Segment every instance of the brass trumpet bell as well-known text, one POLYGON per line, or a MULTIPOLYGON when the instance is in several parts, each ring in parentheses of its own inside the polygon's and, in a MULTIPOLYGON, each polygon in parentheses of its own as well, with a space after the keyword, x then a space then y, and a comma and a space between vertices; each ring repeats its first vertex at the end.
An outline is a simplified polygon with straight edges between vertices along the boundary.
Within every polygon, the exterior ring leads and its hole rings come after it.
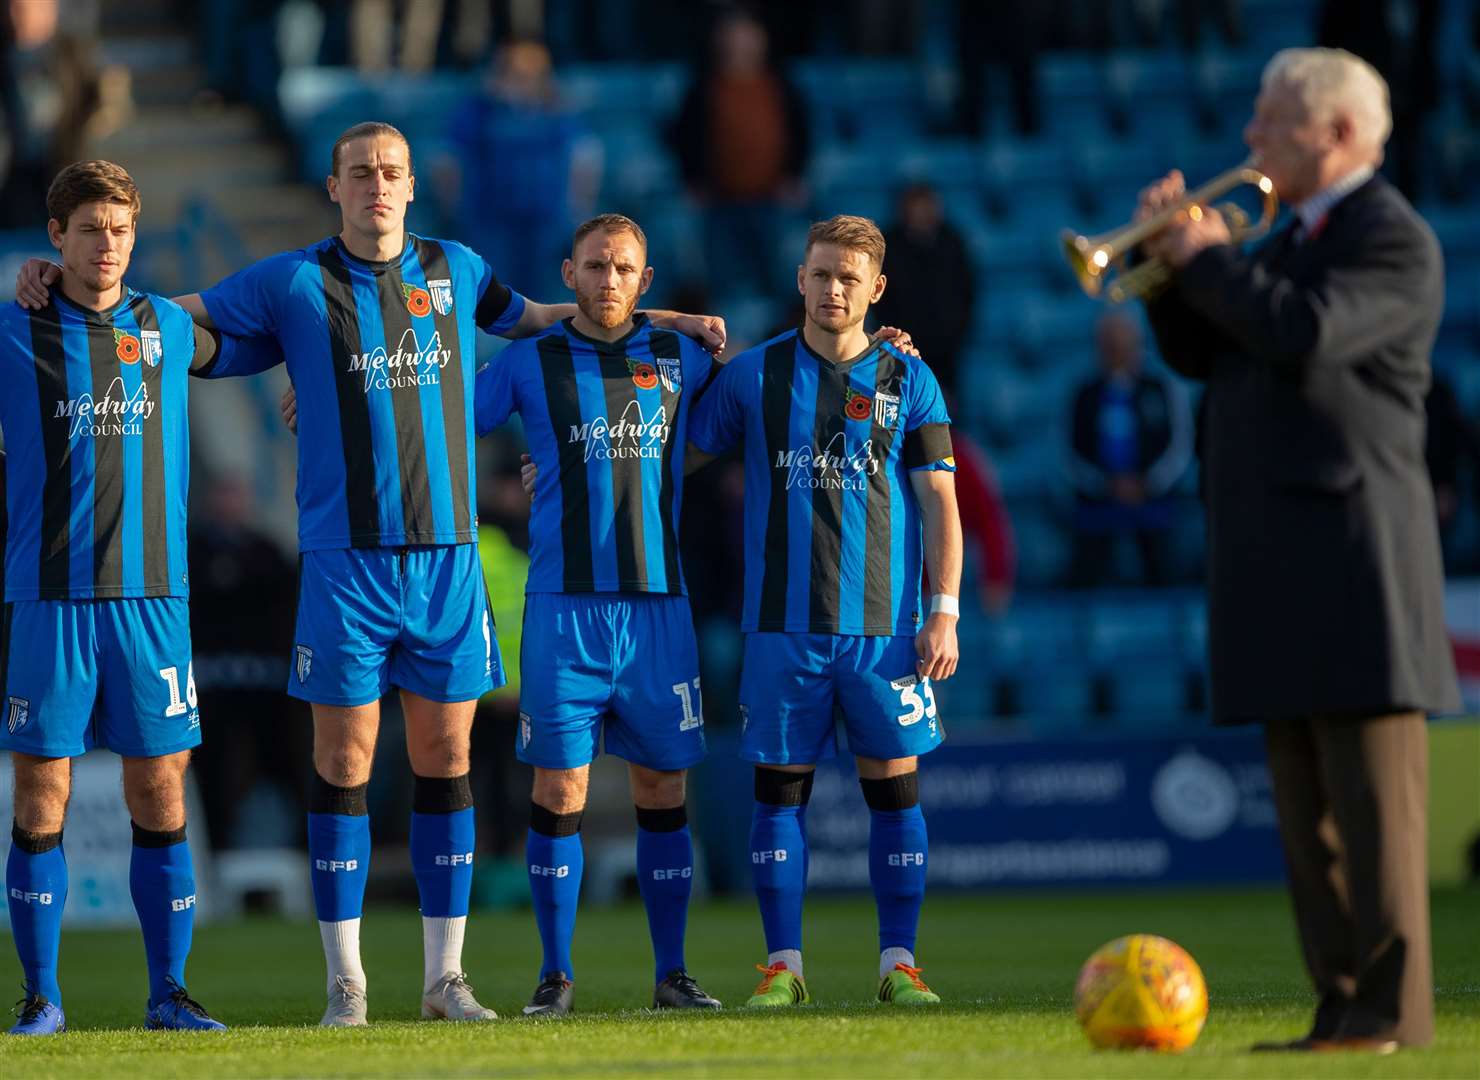
POLYGON ((1169 283, 1171 270, 1159 259, 1145 259, 1128 268, 1125 258, 1147 239, 1162 231, 1184 212, 1195 219, 1201 216, 1207 204, 1246 184, 1254 186, 1261 198, 1262 214, 1255 222, 1247 212, 1231 202, 1215 207, 1226 219, 1235 243, 1244 243, 1262 236, 1271 227, 1278 212, 1278 200, 1272 181, 1250 163, 1244 163, 1222 174, 1151 217, 1096 236, 1086 236, 1065 228, 1061 234, 1065 256, 1086 294, 1095 298, 1102 293, 1115 304, 1137 297, 1152 297, 1169 283))

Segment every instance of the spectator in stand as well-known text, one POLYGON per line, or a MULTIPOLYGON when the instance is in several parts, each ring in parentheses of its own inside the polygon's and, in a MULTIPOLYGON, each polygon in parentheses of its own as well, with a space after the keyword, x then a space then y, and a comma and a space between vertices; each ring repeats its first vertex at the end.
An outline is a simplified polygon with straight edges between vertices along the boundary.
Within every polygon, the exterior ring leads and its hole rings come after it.
POLYGON ((1018 135, 1031 136, 1041 131, 1041 112, 1037 89, 1037 59, 1047 28, 1058 22, 1058 14, 1046 4, 961 3, 957 4, 957 38, 959 85, 957 108, 960 129, 972 138, 984 134, 987 128, 988 67, 1005 69, 1010 85, 1015 130, 1018 135))
POLYGON ((203 721, 209 735, 193 755, 211 841, 216 848, 271 842, 264 820, 245 820, 264 805, 260 799, 278 799, 285 833, 276 843, 297 843, 301 829, 311 747, 311 727, 305 705, 282 695, 292 648, 296 595, 294 567, 276 544, 252 526, 253 498, 246 475, 230 471, 213 478, 206 488, 204 512, 190 523, 188 561, 191 574, 191 634, 194 647, 193 670, 203 721))
POLYGON ((800 207, 806 199, 803 179, 809 148, 808 116, 800 95, 770 59, 768 34, 760 23, 746 14, 730 14, 716 25, 711 63, 705 66, 687 92, 670 136, 687 189, 704 212, 712 290, 770 296, 784 287, 775 274, 777 235, 785 206, 800 207))
POLYGON ((65 9, 55 0, 12 0, 0 10, 0 121, 4 120, 1 143, 0 227, 34 227, 34 208, 43 204, 51 179, 60 168, 81 158, 89 140, 108 133, 123 122, 131 108, 128 71, 118 66, 101 67, 98 59, 97 8, 83 2, 65 9))
POLYGON ((1077 499, 1071 585, 1089 588, 1106 582, 1118 537, 1133 535, 1140 551, 1145 583, 1159 586, 1167 581, 1165 538, 1174 521, 1175 505, 1169 493, 1188 465, 1192 443, 1192 419, 1182 389, 1163 376, 1143 372, 1143 343, 1138 324, 1124 313, 1111 311, 1101 318, 1095 332, 1101 373, 1079 385, 1072 402, 1070 472, 1077 499))
POLYGON ((1454 533, 1459 514, 1465 469, 1472 486, 1480 477, 1480 434, 1463 412, 1451 382, 1444 375, 1435 373, 1425 403, 1427 421, 1425 455, 1434 491, 1436 510, 1446 569, 1451 572, 1465 568, 1455 565, 1454 533))
POLYGON ((975 570, 980 589, 980 602, 983 609, 993 615, 1001 614, 1010 604, 1016 569, 1016 548, 1011 523, 995 472, 984 450, 960 429, 953 429, 951 435, 956 471, 957 499, 964 539, 975 555, 975 570))
POLYGON ((502 280, 527 295, 559 295, 564 288, 557 275, 575 222, 590 215, 600 179, 600 146, 559 99, 547 48, 535 42, 516 42, 501 47, 488 69, 484 92, 465 101, 449 121, 449 139, 454 153, 442 162, 437 174, 444 208, 454 215, 449 230, 497 266, 502 280))
POLYGON ((888 287, 875 309, 878 323, 907 329, 940 383, 949 404, 953 405, 957 397, 960 355, 970 327, 975 299, 975 283, 971 261, 962 234, 945 219, 941 198, 935 188, 924 182, 908 185, 898 197, 896 222, 886 231, 888 287))

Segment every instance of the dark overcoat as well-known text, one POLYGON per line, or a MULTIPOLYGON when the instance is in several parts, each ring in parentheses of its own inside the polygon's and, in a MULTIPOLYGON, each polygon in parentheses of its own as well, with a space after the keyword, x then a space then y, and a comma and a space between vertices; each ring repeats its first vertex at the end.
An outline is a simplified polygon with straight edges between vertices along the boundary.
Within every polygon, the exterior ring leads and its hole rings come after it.
POLYGON ((1450 711, 1459 707, 1453 656, 1444 625, 1442 567, 1431 484, 1425 465, 1425 396, 1431 377, 1430 354, 1445 300, 1442 258, 1434 234, 1397 190, 1377 176, 1337 203, 1320 227, 1302 241, 1287 227, 1251 255, 1225 245, 1203 251, 1178 273, 1172 287, 1147 308, 1165 362, 1208 387, 1202 448, 1208 532, 1209 658, 1212 716, 1221 724, 1316 715, 1375 715, 1409 710, 1450 711))

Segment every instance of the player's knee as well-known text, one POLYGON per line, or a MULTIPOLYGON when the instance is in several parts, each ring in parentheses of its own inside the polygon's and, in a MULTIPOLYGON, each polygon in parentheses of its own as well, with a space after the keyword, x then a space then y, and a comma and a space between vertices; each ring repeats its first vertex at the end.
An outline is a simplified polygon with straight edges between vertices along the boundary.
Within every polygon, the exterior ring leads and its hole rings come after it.
POLYGON ((683 806, 686 795, 685 785, 686 775, 684 770, 665 772, 633 766, 630 777, 634 802, 639 808, 663 809, 683 806))
POLYGON ((562 815, 578 814, 584 810, 587 796, 587 769, 550 769, 536 768, 532 796, 533 803, 555 814, 562 815))
POLYGON ((755 769, 754 794, 756 802, 773 806, 805 806, 809 801, 815 777, 815 770, 802 773, 789 772, 757 765, 755 769))
POLYGON ((860 784, 866 803, 871 811, 894 812, 906 810, 917 806, 919 802, 918 771, 911 772, 880 779, 860 778, 860 784))
POLYGON ((140 827, 153 831, 174 831, 185 825, 184 779, 188 761, 188 753, 158 758, 129 758, 124 761, 124 790, 125 802, 132 818, 140 827))
POLYGON ((65 759, 39 759, 20 754, 13 754, 14 784, 14 817, 21 829, 40 834, 59 833, 63 826, 70 792, 70 762, 65 759))
POLYGON ((367 784, 370 777, 373 747, 367 752, 364 748, 351 744, 315 747, 314 756, 315 771, 318 778, 335 787, 349 788, 367 784))
POLYGON ((466 746, 460 747, 443 742, 424 744, 413 749, 410 754, 413 773, 427 776, 452 777, 467 774, 470 770, 470 755, 466 746))

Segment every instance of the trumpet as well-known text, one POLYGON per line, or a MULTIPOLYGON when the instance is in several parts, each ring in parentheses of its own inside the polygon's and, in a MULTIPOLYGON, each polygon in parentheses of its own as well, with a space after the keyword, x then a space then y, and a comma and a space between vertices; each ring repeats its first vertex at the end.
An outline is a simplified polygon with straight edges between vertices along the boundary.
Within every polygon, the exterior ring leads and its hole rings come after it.
POLYGON ((1125 267, 1126 257, 1147 239, 1162 231, 1182 212, 1198 220, 1210 202, 1246 184, 1256 187, 1262 198, 1262 216, 1255 222, 1247 211, 1231 202, 1215 207, 1226 219, 1235 244, 1257 239, 1268 231, 1278 213, 1278 200, 1272 181, 1248 161, 1223 173, 1146 220, 1091 237, 1066 229, 1060 233, 1065 255, 1085 292, 1093 298, 1103 292, 1110 301, 1118 304, 1134 297, 1154 297, 1170 282, 1171 270, 1161 259, 1148 258, 1131 267, 1125 267))

